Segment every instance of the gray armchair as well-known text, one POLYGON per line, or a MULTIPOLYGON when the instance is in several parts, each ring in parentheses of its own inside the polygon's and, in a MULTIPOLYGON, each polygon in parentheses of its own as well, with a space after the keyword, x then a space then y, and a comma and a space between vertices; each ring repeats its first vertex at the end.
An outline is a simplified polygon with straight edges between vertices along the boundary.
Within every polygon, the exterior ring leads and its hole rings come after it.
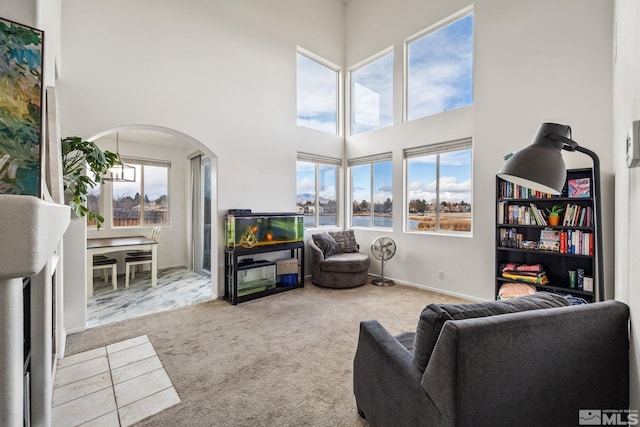
POLYGON ((346 231, 314 234, 308 241, 309 250, 311 259, 312 283, 318 286, 332 288, 351 288, 367 284, 370 261, 368 254, 359 252, 359 246, 356 241, 352 230, 346 231))
POLYGON ((541 293, 512 300, 462 305, 429 305, 421 314, 417 331, 393 337, 376 321, 362 321, 354 365, 354 391, 359 414, 367 419, 370 426, 536 426, 579 425, 580 410, 618 410, 629 409, 629 351, 628 330, 629 308, 621 302, 610 301, 568 307, 556 295, 541 293))

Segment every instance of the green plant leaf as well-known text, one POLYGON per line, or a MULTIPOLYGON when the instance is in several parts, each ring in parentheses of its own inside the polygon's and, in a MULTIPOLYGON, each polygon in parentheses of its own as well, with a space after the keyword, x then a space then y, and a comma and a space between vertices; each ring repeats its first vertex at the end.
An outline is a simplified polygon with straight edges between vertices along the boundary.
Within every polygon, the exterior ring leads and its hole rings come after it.
POLYGON ((97 228, 100 229, 104 219, 101 215, 90 211, 86 206, 87 194, 90 189, 104 183, 100 176, 117 163, 118 157, 116 153, 101 150, 93 141, 86 141, 79 137, 74 136, 61 139, 61 144, 63 171, 63 188, 72 192, 73 197, 69 204, 73 212, 79 217, 87 216, 89 220, 96 220, 97 228), (87 166, 92 176, 86 174, 87 166))

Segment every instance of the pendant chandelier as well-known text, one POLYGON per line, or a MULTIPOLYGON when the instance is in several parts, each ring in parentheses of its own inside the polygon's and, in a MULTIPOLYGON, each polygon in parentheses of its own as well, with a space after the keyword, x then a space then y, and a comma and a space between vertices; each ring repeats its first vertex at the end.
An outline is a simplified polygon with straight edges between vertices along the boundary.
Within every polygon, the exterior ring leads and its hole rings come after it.
POLYGON ((117 131, 116 136, 116 153, 117 159, 115 165, 109 168, 105 175, 101 176, 104 181, 119 182, 136 182, 136 171, 135 167, 126 164, 122 162, 119 152, 119 134, 117 131))

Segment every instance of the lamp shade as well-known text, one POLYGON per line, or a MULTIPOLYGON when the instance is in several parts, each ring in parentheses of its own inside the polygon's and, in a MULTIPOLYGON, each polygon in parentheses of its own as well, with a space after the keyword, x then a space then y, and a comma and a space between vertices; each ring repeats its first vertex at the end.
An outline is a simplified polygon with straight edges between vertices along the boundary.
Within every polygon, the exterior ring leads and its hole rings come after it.
POLYGON ((550 123, 543 123, 539 128, 532 144, 518 151, 505 162, 497 175, 502 179, 531 189, 557 195, 561 194, 566 178, 566 167, 561 152, 563 143, 548 137, 549 134, 555 134, 569 138, 571 130, 568 126, 550 123))

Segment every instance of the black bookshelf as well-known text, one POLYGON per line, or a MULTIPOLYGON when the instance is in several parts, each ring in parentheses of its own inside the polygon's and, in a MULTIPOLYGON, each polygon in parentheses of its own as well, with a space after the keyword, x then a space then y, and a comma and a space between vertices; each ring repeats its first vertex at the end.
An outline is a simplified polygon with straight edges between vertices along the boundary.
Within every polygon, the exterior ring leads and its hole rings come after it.
POLYGON ((500 287, 508 282, 525 283, 533 285, 538 289, 581 298, 588 302, 596 302, 596 271, 595 262, 596 242, 592 172, 591 168, 567 170, 567 180, 561 195, 555 196, 530 190, 508 182, 496 177, 496 268, 495 297, 498 298, 500 287), (504 277, 503 267, 508 264, 525 265, 541 265, 544 274, 533 278, 510 278, 504 277), (558 225, 549 225, 548 212, 555 205, 562 205, 564 209, 560 216, 558 225), (570 271, 575 272, 573 286, 571 286, 570 271), (579 272, 583 272, 583 277, 579 277, 579 272), (545 243, 540 243, 543 236, 545 243))

